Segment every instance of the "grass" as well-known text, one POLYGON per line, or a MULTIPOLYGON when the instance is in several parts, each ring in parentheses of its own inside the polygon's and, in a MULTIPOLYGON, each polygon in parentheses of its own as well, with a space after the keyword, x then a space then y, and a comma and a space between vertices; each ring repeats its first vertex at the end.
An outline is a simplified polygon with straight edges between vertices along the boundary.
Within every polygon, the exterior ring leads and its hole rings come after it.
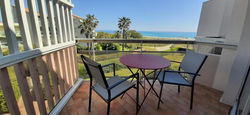
MULTIPOLYGON (((116 63, 116 74, 122 76, 126 76, 131 75, 131 72, 122 64, 121 64, 119 60, 121 56, 122 56, 127 53, 116 52, 118 53, 97 54, 96 55, 96 61, 102 65, 104 65, 110 63, 116 63)), ((185 54, 179 53, 149 53, 147 54, 152 54, 161 56, 169 60, 180 61, 183 59, 184 55, 185 54)), ((88 76, 85 70, 85 68, 80 58, 80 54, 78 54, 78 58, 79 74, 84 78, 88 78, 88 76)), ((179 47, 180 48, 186 48, 186 45, 180 44, 176 45, 173 45, 171 49, 167 50, 170 51, 177 51, 179 47)), ((113 72, 111 68, 112 66, 110 68, 108 67, 104 69, 106 77, 107 76, 112 76, 113 74, 113 72)), ((152 44, 148 44, 142 47, 145 47, 147 51, 155 51, 152 46, 155 46, 152 44)), ((177 70, 179 66, 180 65, 176 63, 172 63, 170 67, 167 69, 177 70)), ((131 70, 135 72, 138 69, 133 69, 131 70)), ((157 47, 161 47, 164 45, 160 45, 157 47)), ((146 73, 150 72, 151 71, 146 71, 146 73)), ((85 54, 85 56, 89 56, 87 55, 85 54)))

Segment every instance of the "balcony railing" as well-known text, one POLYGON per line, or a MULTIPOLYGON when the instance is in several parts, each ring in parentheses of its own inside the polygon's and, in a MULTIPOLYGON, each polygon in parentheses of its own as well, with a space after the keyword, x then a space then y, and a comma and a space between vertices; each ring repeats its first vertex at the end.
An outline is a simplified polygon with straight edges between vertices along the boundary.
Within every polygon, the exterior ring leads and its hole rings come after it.
POLYGON ((27 3, 23 0, 15 0, 14 2, 10 0, 0 0, 1 16, 6 38, 3 38, 6 44, 4 44, 4 48, 0 48, 0 114, 9 113, 13 115, 26 114, 32 115, 37 114, 45 115, 50 113, 53 114, 57 114, 60 110, 61 103, 67 101, 80 84, 82 79, 78 79, 78 73, 76 56, 73 21, 72 12, 73 5, 70 0, 28 0, 27 3), (18 24, 19 26, 21 37, 16 37, 17 33, 14 26, 18 24), (14 11, 18 19, 14 21, 15 18, 14 11), (14 4, 15 10, 11 9, 14 4), (26 6, 29 11, 30 12, 26 12, 26 6))
MULTIPOLYGON (((62 46, 57 45, 56 49, 52 46, 44 52, 41 48, 36 50, 26 51, 20 54, 12 54, 8 56, 4 56, 0 59, 8 59, 9 56, 11 61, 3 62, 1 60, 1 80, 1 89, 4 93, 4 98, 7 103, 9 113, 18 112, 21 114, 30 113, 36 113, 38 112, 46 114, 50 112, 50 114, 58 114, 81 83, 77 82, 78 76, 82 77, 87 78, 86 71, 84 71, 84 67, 81 61, 75 58, 76 54, 75 47, 70 45, 62 46), (17 79, 18 86, 13 85, 12 75, 14 71, 17 79), (25 109, 20 109, 21 104, 14 100, 23 100, 25 109), (35 105, 32 104, 33 101, 38 103, 39 110, 35 110, 35 105), (53 109, 56 104, 59 109, 53 109), (24 58, 16 57, 24 55, 24 58), (18 91, 14 88, 21 89, 18 91), (33 95, 31 91, 35 91, 33 95), (80 74, 78 75, 78 69, 80 74), (18 92, 21 94, 16 94, 18 92), (33 98, 37 99, 32 100, 33 98), (15 108, 8 107, 10 106, 15 108)), ((79 45, 80 43, 95 47, 90 47, 85 50, 77 49, 78 53, 87 55, 99 62, 103 64, 114 62, 118 64, 117 68, 121 75, 129 74, 129 70, 121 64, 119 62, 119 57, 129 53, 148 53, 162 56, 171 60, 181 61, 184 55, 186 49, 192 50, 196 50, 196 45, 203 44, 213 45, 217 47, 219 46, 225 48, 235 48, 235 45, 217 43, 219 44, 196 42, 198 41, 193 40, 158 40, 152 39, 148 40, 140 39, 127 40, 115 39, 76 39, 79 45), (125 50, 115 50, 107 46, 106 49, 98 50, 97 45, 100 43, 110 45, 110 43, 116 43, 120 46, 126 43, 125 50)), ((111 75, 112 69, 107 69, 107 76, 111 75)), ((178 65, 171 65, 171 69, 175 69, 178 65)))
MULTIPOLYGON (((181 61, 184 55, 186 49, 198 51, 198 48, 202 46, 207 46, 212 48, 215 47, 234 49, 238 46, 237 45, 224 43, 212 42, 205 42, 197 41, 193 39, 183 39, 179 40, 173 39, 174 40, 168 39, 129 39, 125 40, 121 39, 92 39, 80 38, 76 38, 77 43, 79 46, 77 51, 79 54, 83 54, 88 56, 100 63, 102 64, 106 64, 112 62, 116 62, 118 65, 117 69, 121 72, 122 76, 126 76, 125 72, 126 73, 130 73, 129 72, 126 67, 122 65, 119 61, 119 58, 124 55, 130 53, 148 53, 162 56, 171 60, 180 61, 181 61), (117 49, 118 45, 121 48, 123 44, 127 44, 124 51, 123 49, 117 49), (102 50, 99 49, 100 45, 102 45, 103 46, 102 50), (85 49, 80 47, 85 46, 85 49), (90 44, 90 47, 87 46, 90 44), (111 45, 114 44, 116 45, 111 45)), ((80 76, 87 76, 86 72, 84 72, 84 66, 80 62, 79 66, 80 70, 79 69, 80 76)), ((211 56, 212 57, 216 57, 216 60, 209 60, 211 61, 215 61, 219 59, 220 55, 211 54, 214 52, 204 52, 200 51, 201 53, 205 53, 211 56)), ((169 68, 171 69, 175 69, 179 66, 178 65, 172 64, 173 65, 169 68)), ((201 82, 205 81, 206 80, 201 80, 201 82)), ((111 70, 106 70, 109 71, 113 71, 111 70)))

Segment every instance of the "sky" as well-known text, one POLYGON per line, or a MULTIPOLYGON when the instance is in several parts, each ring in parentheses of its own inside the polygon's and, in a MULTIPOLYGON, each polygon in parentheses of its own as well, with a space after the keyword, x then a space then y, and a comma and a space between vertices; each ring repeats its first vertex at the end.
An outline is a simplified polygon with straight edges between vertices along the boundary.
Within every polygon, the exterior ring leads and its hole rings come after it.
POLYGON ((117 24, 119 18, 124 16, 130 18, 132 23, 130 28, 139 31, 152 31, 175 32, 196 32, 198 26, 200 15, 202 4, 205 0, 72 0, 72 3, 75 5, 73 9, 73 14, 84 17, 88 14, 94 14, 99 21, 99 26, 98 24, 97 30, 118 30, 117 24))
MULTIPOLYGON (((71 0, 74 5, 73 14, 80 16, 84 18, 88 14, 94 14, 99 21, 99 26, 98 24, 97 30, 118 30, 117 23, 118 25, 118 19, 124 16, 130 18, 132 23, 130 29, 141 31, 149 31, 172 32, 196 32, 198 26, 200 15, 202 4, 205 0, 71 0)), ((2 21, 1 18, 1 12, 0 15, 0 21, 2 21)))

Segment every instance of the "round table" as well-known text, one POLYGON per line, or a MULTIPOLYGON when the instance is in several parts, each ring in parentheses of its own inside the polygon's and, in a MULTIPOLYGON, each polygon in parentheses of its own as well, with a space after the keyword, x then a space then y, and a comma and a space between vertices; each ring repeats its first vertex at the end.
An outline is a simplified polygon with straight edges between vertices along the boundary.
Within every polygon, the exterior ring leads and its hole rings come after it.
POLYGON ((149 54, 127 54, 129 55, 125 55, 120 58, 120 62, 125 65, 129 67, 143 69, 148 70, 152 70, 165 68, 169 66, 170 65, 170 61, 160 56, 149 54))
MULTIPOLYGON (((170 62, 169 60, 164 58, 160 56, 149 54, 127 54, 129 55, 125 55, 120 58, 120 62, 128 67, 132 74, 134 74, 131 68, 136 68, 138 69, 137 72, 140 70, 143 75, 144 79, 144 86, 139 82, 142 87, 143 87, 144 91, 144 98, 140 106, 141 107, 149 93, 151 89, 154 91, 155 95, 159 98, 159 97, 154 88, 153 87, 154 84, 159 75, 162 70, 162 69, 166 68, 170 66, 170 62), (152 73, 155 73, 154 76, 152 85, 149 81, 147 77, 147 76, 152 73), (145 96, 145 80, 147 81, 150 86, 150 88, 145 96), (145 70, 153 70, 153 72, 152 72, 147 75, 145 74, 145 70), (156 74, 157 72, 155 71, 159 70, 157 76, 156 74)), ((139 89, 139 85, 137 85, 138 87, 138 91, 139 89)), ((132 80, 131 83, 133 80, 132 78, 132 80)), ((161 99, 160 101, 162 102, 161 99)))

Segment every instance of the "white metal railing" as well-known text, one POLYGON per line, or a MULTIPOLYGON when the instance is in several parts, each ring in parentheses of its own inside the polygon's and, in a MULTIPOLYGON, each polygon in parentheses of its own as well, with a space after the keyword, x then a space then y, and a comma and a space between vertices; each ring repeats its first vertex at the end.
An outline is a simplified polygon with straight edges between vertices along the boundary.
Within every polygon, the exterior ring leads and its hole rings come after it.
POLYGON ((88 43, 93 42, 99 43, 97 42, 102 43, 151 43, 166 44, 172 44, 170 43, 177 44, 194 44, 195 42, 195 40, 191 39, 176 40, 176 39, 171 40, 155 39, 123 39, 115 38, 111 39, 103 38, 94 39, 84 38, 76 38, 76 41, 80 42, 84 42, 88 43))
POLYGON ((168 39, 137 39, 121 39, 115 38, 111 39, 103 38, 94 39, 84 38, 76 38, 76 41, 79 42, 92 43, 90 42, 99 43, 145 43, 143 44, 148 43, 167 44, 195 44, 210 45, 215 47, 230 48, 237 48, 238 45, 236 44, 220 42, 208 42, 198 41, 194 39, 172 39, 174 40, 168 39))
MULTIPOLYGON (((106 53, 125 52, 132 52, 151 53, 185 53, 185 51, 152 51, 142 50, 143 48, 143 44, 186 44, 186 49, 190 48, 189 47, 189 45, 194 45, 194 50, 198 52, 203 53, 210 55, 217 55, 212 53, 216 53, 211 51, 211 49, 217 47, 229 49, 235 49, 237 48, 237 44, 233 44, 220 42, 208 42, 198 41, 195 39, 121 39, 115 38, 111 39, 103 38, 94 39, 84 38, 76 38, 77 43, 118 43, 138 43, 140 48, 140 50, 128 51, 123 51, 125 50, 120 51, 116 50, 108 50, 104 49, 103 51, 94 50, 96 49, 93 47, 92 47, 87 50, 79 50, 78 53, 89 53, 90 56, 90 53, 95 61, 96 57, 95 54, 98 53, 106 53), (209 46, 209 49, 205 51, 199 49, 201 45, 201 47, 205 46, 209 46)), ((92 46, 94 46, 93 44, 92 46)), ((218 54, 217 56, 219 56, 218 54)))

